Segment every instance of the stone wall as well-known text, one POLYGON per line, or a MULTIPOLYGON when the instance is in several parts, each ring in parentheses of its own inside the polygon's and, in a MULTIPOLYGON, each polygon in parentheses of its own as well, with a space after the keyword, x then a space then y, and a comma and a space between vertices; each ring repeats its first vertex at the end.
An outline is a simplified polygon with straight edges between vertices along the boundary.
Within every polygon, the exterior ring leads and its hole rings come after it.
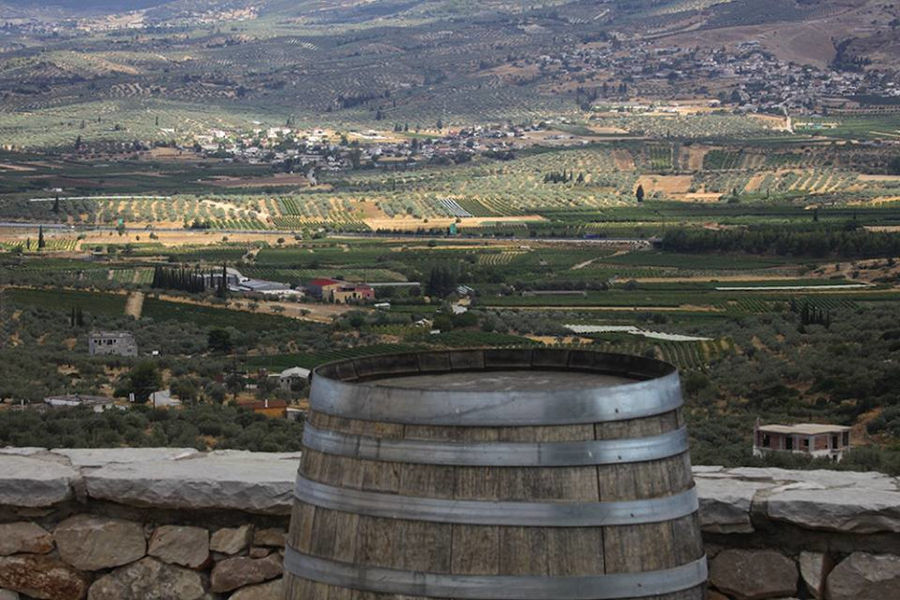
POLYGON ((762 600, 768 598, 811 598, 833 600, 875 600, 900 599, 900 479, 876 473, 745 468, 699 467, 693 469, 700 499, 700 520, 710 568, 710 599, 762 600))
MULTIPOLYGON (((187 449, 53 450, 22 448, 0 450, 0 599, 105 600, 199 599, 278 600, 284 535, 288 526, 298 454, 272 454, 225 451, 202 453, 187 449)), ((830 600, 900 599, 900 480, 879 474, 820 471, 804 472, 767 469, 694 468, 701 505, 700 517, 710 563, 710 599, 823 598, 830 600)))

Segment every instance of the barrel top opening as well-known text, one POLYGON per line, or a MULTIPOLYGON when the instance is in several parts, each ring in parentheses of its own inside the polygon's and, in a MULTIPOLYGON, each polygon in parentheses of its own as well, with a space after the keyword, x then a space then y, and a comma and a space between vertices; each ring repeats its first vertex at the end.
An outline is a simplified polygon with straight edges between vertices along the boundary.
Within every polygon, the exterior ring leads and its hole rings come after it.
POLYGON ((459 371, 455 372, 392 376, 372 380, 370 384, 381 387, 388 387, 456 391, 502 392, 507 391, 554 391, 562 389, 590 389, 623 384, 634 382, 633 378, 581 371, 567 371, 532 369, 508 369, 487 371, 459 371))
POLYGON ((593 391, 604 393, 635 388, 677 377, 677 370, 670 364, 652 358, 576 349, 554 348, 478 348, 377 355, 326 363, 314 369, 312 380, 321 383, 326 380, 338 386, 387 389, 458 394, 512 393, 545 395, 549 392, 567 391, 574 393, 593 391))

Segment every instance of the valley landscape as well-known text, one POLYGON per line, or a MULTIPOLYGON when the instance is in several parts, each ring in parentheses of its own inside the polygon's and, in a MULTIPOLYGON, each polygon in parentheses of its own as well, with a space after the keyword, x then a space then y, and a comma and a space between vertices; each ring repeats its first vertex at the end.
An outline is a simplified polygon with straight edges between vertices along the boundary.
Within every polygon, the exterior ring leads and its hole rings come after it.
POLYGON ((679 0, 522 2, 449 0, 30 2, 0 2, 0 445, 54 447, 164 446, 272 451, 299 450, 303 423, 266 417, 269 400, 292 412, 305 410, 309 386, 272 377, 286 369, 393 351, 491 346, 584 348, 661 358, 681 369, 694 463, 882 470, 900 473, 900 404, 896 395, 900 344, 900 38, 897 5, 883 0, 679 0), (821 422, 852 427, 854 447, 839 464, 798 454, 751 455, 755 422, 821 422), (139 356, 90 356, 87 339, 97 331, 129 332, 136 340, 139 356), (45 398, 69 394, 114 398, 124 411, 42 410, 45 398), (325 279, 361 295, 345 303, 321 300, 314 291, 325 279), (166 389, 179 406, 156 409, 150 392, 166 389))

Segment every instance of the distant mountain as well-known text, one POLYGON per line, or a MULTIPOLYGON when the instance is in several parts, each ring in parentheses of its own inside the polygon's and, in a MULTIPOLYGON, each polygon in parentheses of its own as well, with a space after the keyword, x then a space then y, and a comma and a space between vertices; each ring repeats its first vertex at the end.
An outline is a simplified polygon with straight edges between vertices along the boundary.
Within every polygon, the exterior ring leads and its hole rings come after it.
POLYGON ((82 11, 116 13, 153 7, 168 3, 172 0, 5 0, 4 4, 11 7, 32 8, 50 8, 57 7, 75 12, 82 11))

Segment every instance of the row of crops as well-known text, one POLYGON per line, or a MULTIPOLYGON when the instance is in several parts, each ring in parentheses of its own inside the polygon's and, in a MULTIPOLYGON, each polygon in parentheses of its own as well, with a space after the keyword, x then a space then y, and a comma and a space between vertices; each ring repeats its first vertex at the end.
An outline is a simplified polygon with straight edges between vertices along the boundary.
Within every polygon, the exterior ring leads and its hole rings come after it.
POLYGON ((339 217, 330 219, 313 219, 296 216, 288 216, 284 217, 272 217, 272 225, 279 230, 302 231, 315 231, 319 229, 333 229, 348 232, 365 232, 371 230, 368 225, 359 220, 343 218, 339 217))
POLYGON ((36 234, 34 239, 29 239, 24 241, 12 242, 13 241, 0 242, 0 249, 7 251, 18 250, 37 252, 39 251, 50 252, 75 251, 80 241, 74 238, 56 237, 45 236, 44 245, 43 249, 39 249, 37 236, 36 234))
POLYGON ((846 190, 857 183, 858 174, 826 168, 794 171, 766 172, 734 171, 705 173, 695 176, 692 186, 696 189, 703 188, 706 192, 727 193, 787 193, 794 192, 817 193, 826 193, 846 190))
POLYGON ((415 346, 403 344, 376 344, 363 346, 332 351, 328 352, 283 354, 252 357, 248 359, 248 366, 255 367, 262 367, 274 370, 281 370, 297 366, 310 369, 325 363, 340 360, 356 358, 381 354, 406 352, 416 350, 415 346))
POLYGON ((283 269, 268 267, 241 267, 241 273, 248 277, 294 284, 318 278, 331 278, 340 277, 348 281, 369 282, 406 282, 406 277, 402 274, 388 269, 368 268, 350 268, 341 266, 305 269, 301 268, 283 269))
POLYGON ((712 361, 720 357, 734 348, 731 341, 726 339, 683 342, 652 340, 632 335, 627 336, 604 336, 613 339, 605 339, 599 335, 590 348, 607 352, 645 355, 650 352, 660 359, 675 365, 680 369, 685 370, 702 369, 712 361))
POLYGON ((493 307, 561 307, 630 308, 636 310, 658 308, 692 310, 701 312, 708 311, 723 313, 757 314, 786 310, 792 299, 803 299, 823 310, 835 310, 839 308, 855 308, 862 302, 873 302, 890 301, 896 297, 888 292, 843 292, 832 294, 824 292, 786 291, 769 291, 762 289, 758 292, 746 291, 736 292, 696 289, 629 289, 618 288, 605 291, 588 291, 581 294, 564 295, 535 293, 531 295, 516 295, 490 298, 484 302, 493 307))
MULTIPOLYGON (((248 331, 262 331, 274 329, 290 329, 312 325, 282 316, 171 302, 150 297, 145 299, 142 311, 142 318, 150 318, 156 320, 173 320, 195 323, 202 327, 232 327, 248 331)), ((13 288, 6 291, 6 299, 16 305, 38 307, 56 310, 67 310, 78 307, 87 313, 95 315, 120 316, 125 314, 126 295, 118 294, 55 289, 51 290, 13 288)))
POLYGON ((623 129, 633 134, 658 138, 677 138, 714 139, 747 136, 756 137, 778 133, 761 120, 742 116, 723 114, 694 114, 689 115, 655 116, 643 115, 613 116, 596 119, 598 125, 623 129))

